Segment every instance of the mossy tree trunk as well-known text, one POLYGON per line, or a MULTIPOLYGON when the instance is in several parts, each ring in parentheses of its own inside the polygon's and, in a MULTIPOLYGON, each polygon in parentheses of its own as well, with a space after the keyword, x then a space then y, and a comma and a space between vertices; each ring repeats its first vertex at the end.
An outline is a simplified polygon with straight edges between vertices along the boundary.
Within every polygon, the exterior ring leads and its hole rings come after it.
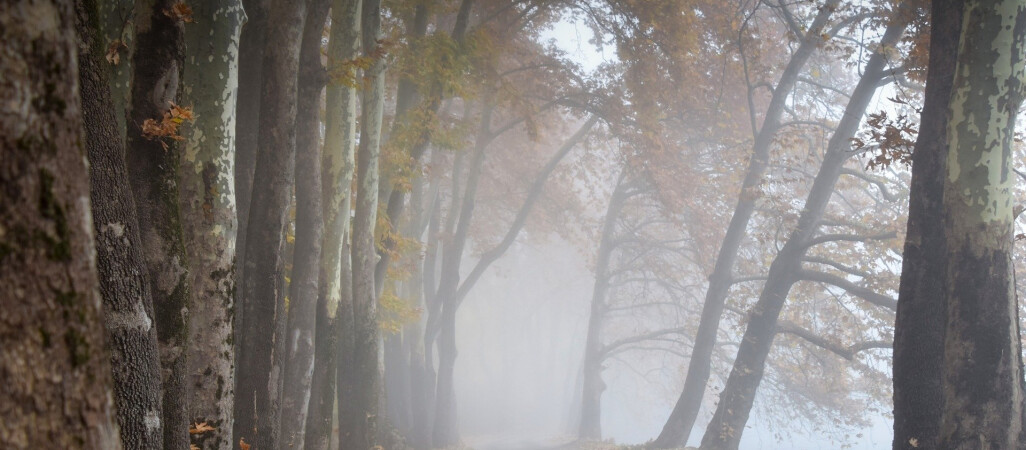
POLYGON ((0 2, 0 66, 5 71, 0 86, 0 183, 0 297, 5 301, 0 323, 0 447, 12 449, 63 448, 120 449, 111 390, 111 364, 105 347, 89 199, 89 183, 78 92, 74 8, 71 1, 0 2))
POLYGON ((109 85, 118 135, 123 142, 126 138, 126 117, 128 106, 131 96, 131 66, 132 52, 134 48, 134 29, 133 24, 135 0, 103 0, 97 2, 99 15, 99 27, 98 44, 103 51, 100 55, 106 60, 107 55, 112 46, 116 49, 116 57, 111 56, 111 61, 104 65, 108 73, 107 81, 109 85))
POLYGON ((1026 7, 1021 0, 966 1, 956 67, 948 110, 947 137, 948 151, 944 181, 945 236, 947 245, 946 283, 947 317, 944 351, 944 406, 939 449, 984 449, 1023 448, 1022 433, 1024 393, 1020 335, 1012 260, 1013 240, 1013 138, 1016 118, 1024 93, 1024 53, 1026 41, 1026 7))
POLYGON ((132 59, 132 91, 128 117, 126 161, 131 185, 137 208, 145 267, 150 280, 162 366, 163 407, 162 422, 165 448, 189 448, 188 417, 189 389, 187 374, 188 327, 190 290, 188 264, 178 204, 179 194, 177 173, 179 145, 169 137, 158 137, 145 134, 140 126, 149 119, 159 123, 180 97, 179 82, 184 58, 183 21, 168 14, 176 2, 172 0, 137 1, 134 22, 136 47, 132 59))
POLYGON ((124 142, 121 138, 109 84, 110 72, 104 59, 106 48, 99 30, 97 3, 92 0, 76 1, 76 26, 79 39, 79 77, 86 147, 89 160, 91 210, 96 240, 97 266, 104 309, 106 335, 113 369, 114 395, 121 440, 127 447, 135 449, 162 449, 160 364, 150 285, 143 266, 138 222, 126 167, 124 142))
POLYGON ((192 3, 194 21, 185 28, 187 55, 183 72, 183 104, 194 108, 195 121, 183 128, 184 148, 179 154, 180 170, 178 174, 181 192, 180 202, 191 275, 190 332, 188 355, 188 374, 192 392, 189 401, 189 419, 195 423, 205 423, 216 430, 192 435, 192 443, 204 450, 229 450, 233 444, 232 434, 234 389, 234 311, 237 220, 235 189, 235 143, 240 29, 246 19, 240 0, 218 0, 192 3))

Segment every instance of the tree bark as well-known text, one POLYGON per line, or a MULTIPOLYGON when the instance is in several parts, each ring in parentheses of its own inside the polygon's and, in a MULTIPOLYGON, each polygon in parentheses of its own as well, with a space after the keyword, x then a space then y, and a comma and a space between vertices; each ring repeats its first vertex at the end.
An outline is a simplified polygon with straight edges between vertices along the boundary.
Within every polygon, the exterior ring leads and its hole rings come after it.
POLYGON ((379 356, 381 341, 377 320, 377 299, 375 293, 374 269, 377 261, 375 234, 377 219, 379 176, 378 172, 385 87, 385 58, 376 55, 379 49, 381 36, 381 0, 364 0, 361 17, 363 55, 374 59, 364 75, 362 97, 362 115, 356 177, 357 185, 355 218, 353 223, 352 266, 354 348, 352 356, 353 374, 352 404, 357 415, 342 432, 346 434, 341 446, 349 448, 372 448, 377 441, 381 380, 381 362, 379 356))
POLYGON ((98 2, 100 36, 96 39, 103 50, 100 54, 102 60, 112 45, 117 46, 117 60, 100 64, 105 67, 116 124, 116 130, 121 141, 125 141, 127 132, 126 121, 127 108, 131 98, 132 53, 135 46, 134 42, 133 15, 136 0, 106 0, 98 2))
POLYGON ((1017 113, 1024 94, 1023 48, 1026 43, 1026 12, 1021 0, 967 1, 948 111, 946 175, 944 179, 944 227, 948 254, 946 274, 947 321, 944 348, 944 406, 939 449, 978 449, 1023 448, 1022 429, 1024 393, 1020 335, 1012 260, 1013 206, 1012 143, 1017 113))
POLYGON ((280 393, 282 380, 281 365, 284 336, 279 334, 285 321, 284 307, 285 225, 293 185, 296 145, 297 78, 302 32, 307 9, 305 1, 274 0, 269 14, 276 19, 268 22, 264 52, 258 142, 254 179, 261 181, 252 185, 252 198, 249 213, 240 304, 243 314, 236 388, 234 440, 244 439, 257 450, 279 449, 280 393))
POLYGON ((113 408, 110 359, 105 349, 90 208, 87 196, 89 185, 85 150, 82 146, 82 122, 78 95, 78 70, 76 62, 75 13, 72 2, 39 1, 30 3, 6 1, 0 3, 0 66, 5 71, 0 86, 0 196, 0 298, 4 298, 4 312, 0 320, 0 447, 14 449, 60 448, 121 449, 113 408))
POLYGON ((153 308, 149 282, 142 268, 141 242, 134 203, 128 183, 124 144, 121 139, 108 81, 109 71, 104 60, 106 49, 99 31, 98 8, 95 0, 76 1, 76 27, 80 42, 78 56, 81 103, 86 147, 89 159, 90 197, 96 244, 97 265, 104 310, 104 323, 113 372, 114 397, 121 441, 132 449, 162 449, 160 365, 156 329, 153 325, 153 308))
MULTIPOLYGON (((321 252, 316 321, 315 360, 306 430, 306 448, 310 450, 328 450, 331 441, 332 421, 335 399, 339 398, 340 423, 349 400, 335 395, 336 384, 343 332, 352 333, 351 321, 344 329, 340 324, 340 309, 345 308, 349 317, 352 313, 352 300, 350 256, 348 250, 343 252, 349 226, 351 205, 351 189, 355 163, 356 123, 356 106, 357 96, 355 88, 334 81, 326 87, 325 137, 321 164, 324 231, 321 252)), ((360 0, 334 0, 332 7, 332 24, 328 46, 328 65, 331 71, 340 69, 345 63, 358 55, 360 39, 360 0)), ((347 359, 343 363, 345 368, 351 367, 347 359)))
POLYGON ((761 196, 760 186, 768 161, 770 148, 779 129, 786 103, 804 66, 817 48, 823 43, 822 33, 840 0, 828 0, 820 9, 798 48, 792 56, 775 87, 761 127, 756 134, 751 157, 735 209, 720 247, 713 272, 709 276, 709 282, 682 392, 659 436, 651 445, 655 448, 665 449, 682 446, 687 442, 698 415, 710 375, 710 368, 720 322, 733 277, 733 270, 740 246, 747 234, 747 227, 755 210, 756 202, 761 196))
POLYGON ((323 231, 322 203, 320 121, 321 94, 327 80, 327 74, 321 62, 321 41, 330 0, 311 0, 303 32, 299 63, 296 127, 296 231, 286 335, 282 337, 287 343, 284 358, 284 382, 281 399, 281 448, 303 448, 314 363, 316 316, 323 231))
POLYGON ((893 450, 937 449, 943 407, 944 327, 938 326, 946 321, 945 282, 945 261, 948 255, 944 234, 943 175, 946 171, 947 143, 946 139, 947 109, 954 75, 964 0, 934 0, 932 4, 929 59, 925 98, 918 136, 913 155, 907 230, 902 259, 903 263, 895 323, 893 357, 894 415, 893 450))
POLYGON ((189 444, 189 394, 187 358, 190 287, 189 271, 179 207, 177 144, 172 138, 147 136, 140 126, 148 119, 159 122, 179 98, 179 82, 184 59, 183 22, 164 13, 177 2, 171 0, 137 1, 135 13, 135 49, 132 60, 132 95, 128 118, 126 163, 137 209, 145 268, 149 274, 162 367, 163 407, 162 422, 165 448, 187 448, 189 444))
POLYGON ((801 261, 818 229, 818 223, 826 210, 845 161, 851 156, 851 141, 871 100, 885 74, 888 48, 893 48, 903 33, 908 21, 906 7, 898 9, 865 67, 864 74, 855 88, 842 117, 829 141, 822 165, 815 179, 795 228, 770 265, 769 274, 758 301, 753 308, 732 369, 711 422, 707 426, 701 445, 702 450, 737 449, 765 369, 765 363, 777 330, 777 321, 791 287, 800 279, 801 261))
POLYGON ((190 336, 188 352, 189 376, 192 392, 189 404, 189 419, 195 423, 205 423, 216 430, 191 435, 193 445, 205 450, 230 450, 233 446, 232 432, 234 397, 234 311, 235 307, 237 218, 235 188, 235 142, 240 30, 246 19, 240 0, 218 0, 193 4, 194 21, 185 28, 185 40, 188 51, 183 77, 183 104, 193 106, 196 120, 182 132, 185 139, 184 150, 180 155, 180 200, 191 274, 190 336))
MULTIPOLYGON (((239 37, 239 72, 237 110, 236 116, 235 185, 237 219, 236 260, 240 263, 236 265, 236 283, 243 279, 246 244, 248 233, 248 224, 260 128, 259 119, 261 108, 263 82, 264 48, 266 44, 267 26, 267 16, 271 0, 243 0, 243 6, 247 19, 239 37)), ((236 354, 240 351, 241 340, 240 335, 243 322, 243 309, 239 303, 242 289, 236 289, 235 338, 236 354)))

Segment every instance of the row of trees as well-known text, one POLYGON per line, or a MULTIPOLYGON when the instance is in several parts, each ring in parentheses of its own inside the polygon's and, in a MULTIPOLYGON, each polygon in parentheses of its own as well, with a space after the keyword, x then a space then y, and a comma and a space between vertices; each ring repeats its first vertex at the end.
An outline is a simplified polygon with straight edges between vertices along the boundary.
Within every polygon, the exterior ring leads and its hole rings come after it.
POLYGON ((179 0, 36 1, 0 3, 2 157, 0 169, 0 295, 16 300, 0 322, 3 338, 0 442, 6 447, 270 448, 444 448, 461 442, 456 397, 458 311, 490 268, 529 230, 566 235, 594 251, 595 277, 575 415, 579 438, 601 439, 603 374, 610 363, 654 352, 669 354, 684 368, 680 396, 653 448, 684 446, 704 409, 712 414, 701 440, 703 449, 737 448, 760 391, 814 421, 835 413, 843 425, 862 426, 867 411, 887 405, 887 348, 894 346, 895 448, 970 448, 980 438, 993 448, 1018 448, 1022 431, 1023 383, 1013 269, 1012 131, 1022 94, 1022 7, 1016 1, 934 1, 931 12, 918 2, 643 1, 429 0, 226 0, 184 3, 179 0), (587 74, 537 36, 560 19, 586 22, 619 58, 587 74), (906 191, 911 194, 903 259, 898 248, 906 191), (907 123, 920 103, 917 84, 926 81, 919 130, 907 123), (913 162, 910 182, 901 164, 913 162))
MULTIPOLYGON (((21 68, 5 99, 27 98, 40 121, 19 113, 6 124, 5 183, 14 183, 4 210, 4 285, 38 300, 9 329, 27 329, 30 318, 60 328, 70 320, 82 327, 21 333, 15 351, 36 357, 55 354, 55 342, 71 359, 53 358, 46 371, 5 357, 25 387, 11 395, 37 396, 35 385, 63 372, 82 378, 81 389, 53 380, 53 394, 79 398, 98 413, 76 418, 81 434, 69 422, 25 434, 24 422, 13 421, 4 445, 31 447, 86 436, 92 448, 113 448, 118 440, 130 448, 330 447, 335 404, 342 446, 370 448, 388 438, 383 402, 382 327, 388 332, 389 379, 402 380, 388 402, 396 424, 419 446, 445 446, 459 442, 453 390, 456 312, 475 282, 514 242, 559 164, 600 123, 597 115, 575 120, 564 105, 585 89, 559 79, 581 79, 571 68, 531 39, 559 5, 542 2, 401 2, 319 0, 185 3, 178 1, 35 2, 27 9, 7 2, 3 20, 43 26, 37 31, 5 27, 11 68, 21 68), (522 159, 533 182, 495 244, 464 281, 459 276, 487 158, 516 150, 539 156, 522 159), (60 264, 76 266, 70 277, 25 294, 20 286, 41 280, 32 270, 54 272, 60 264), (20 214, 37 210, 53 230, 28 228, 20 214), (568 119, 577 131, 560 143, 556 139, 568 119), (410 269, 435 275, 428 284, 405 272, 410 269), (21 204, 45 196, 45 211, 21 204), (416 258, 422 239, 431 258, 416 258), (97 424, 105 424, 106 436, 92 436, 97 424), (87 191, 91 201, 72 200, 87 191)), ((18 400, 6 414, 29 419, 50 409, 18 400)))

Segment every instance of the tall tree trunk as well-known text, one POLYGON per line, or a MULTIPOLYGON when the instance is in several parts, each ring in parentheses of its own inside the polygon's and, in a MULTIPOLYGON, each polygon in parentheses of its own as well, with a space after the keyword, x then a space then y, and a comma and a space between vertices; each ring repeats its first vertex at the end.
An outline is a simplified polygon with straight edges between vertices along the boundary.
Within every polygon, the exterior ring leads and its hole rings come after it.
MULTIPOLYGON (((397 390, 402 393, 402 401, 399 410, 403 420, 400 429, 408 445, 417 445, 415 435, 419 422, 416 415, 423 413, 424 405, 423 392, 417 392, 420 385, 419 375, 423 372, 424 359, 423 346, 423 320, 417 320, 403 326, 403 362, 407 368, 401 381, 405 384, 397 390)), ((430 212, 425 210, 425 194, 430 203, 436 198, 437 188, 425 193, 425 181, 422 175, 417 175, 413 178, 410 198, 412 213, 403 231, 405 237, 422 241, 427 226, 430 212)), ((403 298, 407 299, 411 306, 420 310, 424 309, 423 260, 419 252, 405 257, 411 269, 408 279, 403 282, 403 298)), ((428 209, 432 208, 429 202, 428 209)))
POLYGON ((944 327, 938 326, 947 319, 944 293, 945 263, 948 254, 944 236, 943 178, 946 168, 947 143, 946 139, 947 109, 954 75, 964 0, 934 0, 932 4, 929 61, 924 105, 913 157, 907 230, 902 259, 903 263, 895 323, 893 361, 894 409, 894 450, 935 449, 938 443, 943 406, 942 382, 944 354, 944 327))
POLYGON ((720 322, 733 277, 733 270, 740 246, 747 234, 747 227, 755 210, 756 202, 761 195, 762 176, 768 164, 770 148, 780 127, 781 119, 787 101, 803 68, 816 49, 823 43, 822 35, 829 19, 839 4, 839 0, 828 0, 820 9, 798 48, 792 56, 775 87, 761 127, 756 134, 751 157, 735 209, 720 247, 713 272, 709 277, 709 282, 682 392, 659 436, 651 446, 663 449, 683 446, 687 442, 698 415, 710 375, 710 368, 720 322))
POLYGON ((385 88, 385 59, 377 55, 381 37, 381 0, 364 0, 362 8, 362 42, 363 54, 374 59, 363 77, 362 116, 359 148, 357 156, 357 187, 352 249, 354 350, 352 356, 354 386, 351 401, 358 415, 355 423, 347 423, 350 428, 342 431, 348 436, 341 442, 344 448, 372 448, 377 440, 381 383, 381 362, 379 356, 381 341, 377 320, 377 299, 375 293, 374 270, 377 259, 375 234, 378 204, 379 160, 385 88))
POLYGON ((947 320, 944 351, 944 408, 939 449, 977 449, 1022 448, 1023 375, 1018 314, 1012 262, 1013 204, 1012 144, 1016 118, 1024 93, 1023 49, 1026 44, 1026 8, 1021 1, 1003 0, 967 1, 950 101, 947 131, 948 153, 944 185, 945 235, 948 254, 946 276, 947 320))
POLYGON ((798 281, 802 258, 807 251, 810 239, 817 233, 819 221, 826 210, 845 161, 851 156, 851 141, 871 100, 885 74, 888 58, 886 49, 893 48, 903 33, 909 18, 906 8, 899 8, 895 13, 875 51, 867 62, 864 73, 852 94, 842 117, 828 143, 823 163, 814 181, 794 230, 770 265, 768 276, 758 301, 753 308, 732 369, 711 422, 707 426, 701 445, 702 450, 737 449, 765 369, 765 362, 776 334, 778 318, 793 284, 798 281))
POLYGON ((187 359, 190 286, 188 263, 179 208, 177 143, 171 138, 147 135, 141 127, 148 119, 159 122, 179 99, 179 82, 184 58, 183 21, 164 12, 170 11, 177 2, 172 0, 137 1, 135 16, 135 49, 132 60, 132 100, 128 117, 126 162, 137 208, 145 267, 149 275, 162 365, 163 409, 162 420, 165 448, 187 448, 189 444, 189 392, 187 359))
POLYGON ((439 233, 441 226, 441 195, 437 195, 428 219, 427 242, 425 250, 422 279, 425 314, 420 322, 420 335, 414 351, 411 383, 413 418, 412 430, 409 439, 410 444, 418 450, 431 448, 431 428, 433 424, 434 396, 435 381, 432 343, 427 338, 427 323, 438 310, 432 305, 438 303, 436 297, 436 268, 438 260, 439 233))
MULTIPOLYGON (((350 317, 352 313, 351 273, 348 250, 343 252, 350 221, 351 189, 355 163, 357 96, 355 88, 338 82, 331 82, 326 89, 325 136, 321 165, 322 181, 321 189, 324 227, 319 274, 315 345, 315 360, 306 430, 306 448, 310 450, 326 450, 330 447, 338 363, 340 359, 341 332, 352 333, 351 323, 343 329, 340 325, 340 309, 344 307, 350 317)), ((332 24, 328 46, 328 66, 331 71, 337 70, 358 55, 360 39, 360 0, 334 0, 332 7, 332 24)), ((339 401, 340 419, 348 404, 348 398, 339 401)), ((351 367, 347 360, 343 366, 351 367)))
POLYGON ((0 3, 0 66, 5 71, 0 86, 0 196, 0 298, 4 298, 4 312, 0 320, 0 447, 14 449, 62 448, 121 449, 113 409, 110 360, 105 349, 93 234, 88 198, 89 184, 85 151, 82 147, 82 123, 78 93, 78 71, 75 59, 75 13, 72 2, 39 1, 30 3, 6 1, 0 3))
POLYGON ((180 156, 181 207, 191 274, 190 336, 188 352, 189 376, 192 391, 189 403, 189 419, 195 423, 205 423, 216 430, 192 435, 193 444, 204 450, 230 450, 233 446, 232 432, 234 396, 234 311, 237 222, 235 187, 235 142, 240 30, 247 17, 239 0, 203 1, 193 5, 194 22, 185 27, 185 40, 188 54, 182 80, 184 104, 193 106, 196 119, 184 132, 185 147, 180 156))
MULTIPOLYGON (((457 445, 459 441, 458 422, 456 408, 453 375, 456 357, 456 315, 457 307, 456 293, 459 288, 461 263, 476 203, 476 196, 488 144, 490 140, 490 127, 493 105, 486 103, 480 119, 481 123, 475 143, 464 192, 460 206, 454 232, 443 244, 442 261, 437 296, 440 303, 438 326, 438 374, 436 379, 434 422, 432 432, 432 441, 435 448, 444 448, 457 445)), ((454 178, 458 176, 458 172, 454 170, 454 178)))
POLYGON ((269 14, 276 19, 268 22, 262 71, 262 96, 259 117, 259 135, 254 178, 261 181, 252 185, 252 197, 248 223, 240 304, 243 314, 236 388, 234 440, 244 439, 258 450, 278 449, 280 410, 278 403, 282 380, 281 365, 284 336, 279 333, 284 323, 284 275, 285 257, 284 252, 286 219, 292 191, 296 133, 297 79, 302 32, 307 9, 305 1, 274 0, 269 14))
POLYGON ((281 448, 303 448, 314 363, 316 316, 323 231, 322 206, 320 120, 321 94, 327 80, 327 74, 321 62, 321 41, 330 0, 311 0, 303 32, 299 64, 296 128, 296 214, 296 232, 286 334, 282 337, 286 342, 284 361, 284 382, 281 399, 281 448))
POLYGON ((581 410, 578 437, 582 439, 601 440, 601 396, 606 387, 602 379, 603 364, 602 349, 602 330, 604 315, 607 307, 606 299, 610 281, 609 268, 611 256, 615 246, 614 241, 615 227, 626 198, 626 170, 619 177, 608 204, 602 230, 595 271, 595 279, 585 345, 585 352, 583 360, 581 410))
POLYGON ((91 211, 96 239, 97 266, 104 309, 104 322, 113 370, 114 396, 121 439, 126 446, 135 449, 162 449, 160 365, 156 329, 153 325, 153 308, 149 284, 144 271, 138 270, 143 264, 135 206, 128 183, 124 144, 119 134, 118 123, 108 81, 110 73, 103 58, 107 50, 99 31, 97 3, 91 0, 76 2, 76 27, 80 41, 78 57, 82 113, 89 163, 91 211))
MULTIPOLYGON (((237 220, 236 264, 236 278, 238 284, 243 278, 246 244, 248 233, 248 224, 260 128, 259 119, 261 108, 263 82, 264 48, 266 44, 268 10, 271 0, 243 0, 243 7, 247 18, 240 35, 239 44, 239 69, 237 111, 236 118, 235 185, 237 220)), ((243 322, 243 309, 240 304, 241 289, 236 289, 235 338, 236 354, 240 351, 241 342, 240 335, 243 322)))

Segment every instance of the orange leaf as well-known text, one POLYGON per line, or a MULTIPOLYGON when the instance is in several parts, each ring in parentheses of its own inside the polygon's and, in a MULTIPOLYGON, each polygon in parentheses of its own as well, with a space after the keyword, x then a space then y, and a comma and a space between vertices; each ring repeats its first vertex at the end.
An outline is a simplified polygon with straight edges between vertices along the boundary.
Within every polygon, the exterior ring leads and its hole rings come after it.
POLYGON ((239 443, 240 449, 243 450, 250 450, 251 445, 246 443, 245 444, 244 438, 240 438, 239 443))
POLYGON ((200 423, 195 423, 189 427, 189 434, 200 434, 204 433, 208 431, 213 431, 216 429, 206 423, 208 422, 204 422, 200 423))

